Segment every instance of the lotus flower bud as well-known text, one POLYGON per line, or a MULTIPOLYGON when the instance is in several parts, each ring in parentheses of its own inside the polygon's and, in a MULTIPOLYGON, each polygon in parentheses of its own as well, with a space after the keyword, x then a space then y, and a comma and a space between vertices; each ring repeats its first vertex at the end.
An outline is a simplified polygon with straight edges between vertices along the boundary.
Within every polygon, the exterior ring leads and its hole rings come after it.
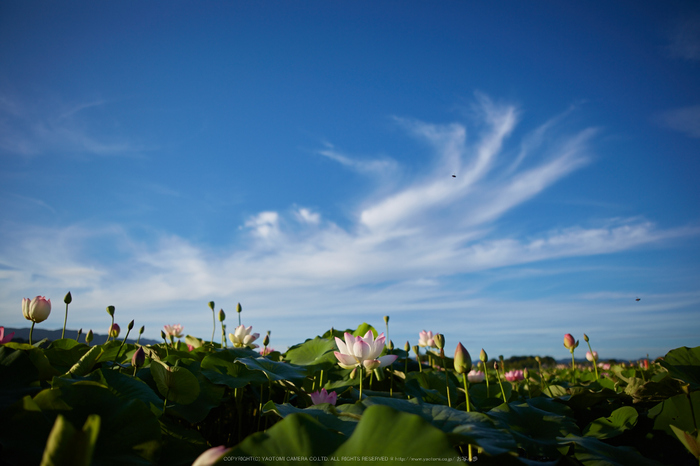
POLYGON ((161 338, 164 340, 166 340, 166 335, 164 331, 162 329, 161 332, 161 338))
POLYGON ((404 346, 404 350, 407 352, 409 352, 411 348, 410 343, 407 341, 404 346))
POLYGON ((540 363, 541 365, 541 358, 538 356, 535 357, 536 362, 540 363))
POLYGON ((224 310, 222 309, 221 308, 218 314, 218 318, 220 322, 222 322, 224 321, 226 316, 224 310))
POLYGON ((444 347, 445 343, 445 339, 443 334, 437 334, 436 336, 435 334, 434 340, 437 348, 442 350, 444 347))
POLYGON ((216 310, 215 309, 215 303, 214 301, 210 301, 208 304, 212 311, 216 310))
POLYGON ((240 314, 242 311, 242 307, 240 303, 237 304, 236 312, 240 314))
POLYGON ((353 380, 357 377, 357 367, 355 367, 351 372, 349 377, 353 380))
POLYGON ((417 357, 419 354, 419 347, 418 345, 414 345, 412 348, 414 352, 416 355, 417 357))
POLYGON ((134 325, 134 320, 132 320, 128 325, 127 327, 128 331, 131 331, 133 329, 134 325))
POLYGON ((132 358, 132 365, 135 367, 140 367, 144 365, 145 361, 145 352, 143 348, 144 347, 139 347, 133 355, 132 358))
POLYGON ((70 304, 72 301, 72 296, 70 292, 70 291, 65 295, 64 299, 64 303, 66 304, 70 304))
POLYGON ((389 316, 387 315, 383 317, 385 324, 386 325, 388 325, 389 321, 389 316))
POLYGON ((269 345, 270 339, 269 334, 267 334, 264 339, 263 342, 263 344, 265 347, 269 345))
POLYGON ((487 354, 483 348, 482 347, 480 354, 480 361, 484 362, 485 363, 488 359, 488 358, 487 354))
POLYGON ((120 332, 120 328, 118 324, 114 323, 115 324, 110 325, 109 332, 109 336, 112 338, 116 338, 118 337, 120 332))
POLYGON ((391 340, 389 340, 389 342, 386 346, 388 350, 393 350, 394 348, 393 341, 391 340))
POLYGON ((106 308, 107 313, 112 317, 114 317, 115 310, 115 306, 111 305, 106 308))
POLYGON ((495 361, 494 364, 494 369, 498 371, 499 365, 497 361, 495 361))
POLYGON ((213 447, 207 450, 200 455, 191 466, 212 466, 219 463, 219 461, 233 448, 227 448, 223 445, 215 447, 213 447))
POLYGON ((584 340, 585 342, 589 342, 589 338, 584 332, 584 340))
POLYGON ((94 337, 93 331, 91 330, 90 329, 86 335, 85 340, 88 345, 90 344, 94 337))
POLYGON ((139 335, 143 334, 145 330, 145 326, 141 326, 139 331, 139 335))
POLYGON ((51 302, 44 297, 37 296, 31 300, 27 298, 23 298, 22 305, 22 311, 25 318, 35 323, 42 322, 47 319, 51 311, 51 302))
POLYGON ((522 372, 523 372, 523 376, 525 380, 529 380, 529 371, 527 367, 525 368, 524 368, 522 372))
POLYGON ((454 356, 454 371, 460 374, 467 373, 471 370, 472 361, 470 356, 468 352, 460 342, 457 346, 454 356))
POLYGON ((573 351, 578 345, 579 344, 571 334, 566 334, 564 338, 564 346, 568 349, 573 353, 573 351))

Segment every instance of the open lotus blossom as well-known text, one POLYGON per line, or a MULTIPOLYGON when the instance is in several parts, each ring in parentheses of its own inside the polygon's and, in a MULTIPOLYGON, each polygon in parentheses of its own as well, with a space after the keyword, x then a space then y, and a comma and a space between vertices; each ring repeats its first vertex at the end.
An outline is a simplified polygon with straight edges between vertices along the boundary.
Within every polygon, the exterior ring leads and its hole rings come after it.
POLYGON ((251 349, 259 347, 258 345, 253 343, 259 337, 259 333, 251 334, 252 326, 246 327, 240 324, 234 331, 234 333, 229 333, 228 336, 234 347, 242 348, 243 347, 247 347, 251 349))
POLYGON ((182 338, 183 334, 184 327, 180 324, 176 324, 172 325, 165 325, 164 328, 165 333, 170 336, 174 338, 182 338))
POLYGON ((524 379, 524 375, 522 370, 512 370, 510 371, 505 373, 505 379, 510 382, 518 381, 524 379))
POLYGON ((9 342, 11 341, 13 337, 15 332, 10 333, 9 335, 5 336, 5 329, 4 327, 0 327, 0 344, 4 344, 9 342))
POLYGON ((485 376, 484 372, 479 371, 475 370, 471 370, 467 375, 469 383, 477 383, 482 382, 485 380, 485 376))
POLYGON ((356 337, 347 332, 344 334, 345 342, 336 336, 335 338, 339 351, 334 352, 340 366, 346 369, 351 369, 360 365, 364 366, 367 370, 372 370, 380 367, 384 367, 394 362, 399 357, 396 355, 388 355, 379 357, 385 345, 385 336, 382 332, 375 341, 372 331, 368 330, 364 337, 356 337))
POLYGON ((259 351, 259 352, 261 356, 265 356, 270 354, 275 351, 274 348, 268 347, 264 347, 264 348, 259 351))
POLYGON ((23 298, 22 305, 22 311, 25 318, 35 323, 41 322, 45 320, 49 317, 51 310, 51 302, 44 297, 37 296, 31 300, 27 298, 23 298))
POLYGON ((322 388, 321 391, 317 391, 310 394, 311 399, 313 404, 316 405, 324 403, 328 403, 332 405, 336 405, 337 399, 337 393, 333 391, 328 393, 325 388, 322 388))
POLYGON ((437 348, 435 341, 435 337, 432 331, 426 331, 424 330, 419 333, 419 340, 418 345, 421 347, 428 347, 437 348))
POLYGON ((212 466, 218 463, 220 459, 228 453, 233 448, 228 448, 223 445, 215 447, 213 447, 207 450, 200 455, 192 464, 192 466, 212 466))
POLYGON ((595 351, 592 352, 592 354, 590 351, 586 352, 586 359, 591 362, 599 360, 598 359, 598 353, 595 351))

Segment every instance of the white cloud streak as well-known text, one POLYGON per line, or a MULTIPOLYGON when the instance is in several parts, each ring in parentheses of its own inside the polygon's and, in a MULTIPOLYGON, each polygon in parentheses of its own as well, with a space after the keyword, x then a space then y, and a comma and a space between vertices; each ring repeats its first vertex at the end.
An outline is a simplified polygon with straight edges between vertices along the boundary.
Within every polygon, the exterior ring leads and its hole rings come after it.
MULTIPOLYGON (((0 303, 10 310, 24 296, 55 291, 59 297, 70 288, 76 298, 76 319, 99 323, 93 312, 111 303, 136 313, 152 328, 181 320, 192 334, 208 335, 205 302, 215 298, 230 307, 240 302, 257 310, 245 316, 248 324, 265 325, 290 345, 330 327, 353 326, 380 313, 401 313, 414 327, 398 323, 398 332, 416 333, 430 319, 421 316, 426 309, 443 309, 443 318, 458 319, 466 311, 492 309, 488 320, 471 314, 470 322, 451 325, 451 332, 473 330, 475 325, 493 341, 506 342, 519 332, 536 330, 529 322, 518 320, 519 330, 503 322, 515 321, 507 302, 484 296, 474 286, 461 286, 456 292, 448 283, 456 276, 565 258, 610 254, 699 234, 697 228, 659 229, 651 222, 638 219, 619 219, 593 228, 580 225, 544 230, 526 237, 500 231, 497 223, 509 213, 590 161, 589 144, 596 131, 588 128, 568 136, 549 122, 525 138, 511 161, 504 146, 516 126, 519 112, 512 106, 497 105, 481 98, 481 114, 485 129, 470 141, 462 124, 436 125, 401 119, 400 123, 415 136, 428 142, 435 151, 430 169, 416 175, 409 184, 394 187, 392 191, 368 195, 356 208, 350 227, 342 228, 308 208, 293 207, 289 212, 263 211, 247 219, 241 229, 246 244, 214 249, 165 233, 157 244, 140 244, 121 226, 94 228, 72 226, 50 231, 39 227, 4 224, 0 253, 0 303), (96 249, 116 251, 108 261, 94 257, 96 249)), ((542 300, 531 304, 533 314, 552 323, 540 332, 557 334, 573 325, 572 319, 551 316, 556 305, 542 300)), ((350 169, 373 173, 395 169, 391 163, 354 160, 327 149, 323 155, 350 169)), ((5 322, 21 326, 20 316, 3 315, 5 322)), ((568 310, 583 305, 566 303, 568 310)), ((700 302, 696 294, 689 301, 700 302)))

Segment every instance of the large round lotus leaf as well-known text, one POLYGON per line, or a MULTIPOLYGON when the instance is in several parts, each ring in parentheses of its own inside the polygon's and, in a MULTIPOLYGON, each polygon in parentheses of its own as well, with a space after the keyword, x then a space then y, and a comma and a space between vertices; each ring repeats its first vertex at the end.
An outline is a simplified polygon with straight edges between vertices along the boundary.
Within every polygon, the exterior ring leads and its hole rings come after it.
POLYGON ((269 382, 264 373, 258 370, 249 370, 244 364, 234 364, 238 357, 234 351, 230 350, 209 354, 202 360, 200 368, 203 375, 210 381, 215 384, 224 385, 234 389, 243 387, 249 384, 258 385, 269 382))
POLYGON ((188 404, 194 402, 198 397, 200 393, 200 387, 196 377, 188 370, 182 367, 170 367, 160 362, 156 362, 150 365, 151 373, 160 393, 170 401, 181 404, 188 404))
POLYGON ((660 463, 646 458, 632 447, 620 446, 618 447, 607 444, 598 439, 591 437, 580 437, 573 435, 569 435, 564 439, 560 439, 562 444, 575 444, 575 458, 586 466, 660 466, 660 463))
MULTIPOLYGON (((363 412, 362 417, 351 437, 338 448, 331 456, 326 464, 336 464, 343 465, 352 464, 342 457, 360 457, 365 456, 386 457, 389 464, 397 464, 403 461, 417 461, 432 458, 432 462, 458 462, 458 456, 452 447, 446 434, 431 425, 420 416, 397 411, 389 406, 374 405, 369 407, 363 412)), ((361 464, 359 458, 355 463, 361 464)))
MULTIPOLYGON (((340 434, 331 431, 310 416, 300 413, 290 415, 266 431, 250 435, 226 456, 228 461, 234 458, 246 458, 257 457, 260 463, 278 466, 285 465, 292 465, 296 466, 312 464, 309 459, 316 457, 329 457, 334 450, 347 438, 340 434)), ((239 460, 232 463, 243 464, 243 460, 239 460)))
POLYGON ((234 362, 245 365, 250 370, 263 372, 268 380, 273 381, 288 380, 293 382, 302 380, 306 377, 306 373, 304 369, 287 363, 281 362, 271 361, 265 358, 239 358, 234 362))
POLYGON ((594 437, 600 439, 612 438, 620 434, 626 430, 633 428, 637 424, 638 415, 637 411, 632 406, 624 406, 612 412, 611 416, 598 418, 590 423, 583 431, 583 435, 589 437, 594 437))
POLYGON ((337 360, 334 354, 337 350, 336 341, 318 337, 308 340, 301 344, 290 348, 286 353, 285 360, 293 364, 301 366, 317 365, 325 363, 335 364, 337 360))

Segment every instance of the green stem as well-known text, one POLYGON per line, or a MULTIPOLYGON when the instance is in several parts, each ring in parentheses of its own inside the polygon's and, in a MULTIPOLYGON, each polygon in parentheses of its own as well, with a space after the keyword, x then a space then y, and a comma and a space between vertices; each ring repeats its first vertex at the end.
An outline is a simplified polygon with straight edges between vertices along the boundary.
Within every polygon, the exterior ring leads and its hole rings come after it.
POLYGON ((497 377, 500 387, 502 394, 502 398, 503 396, 504 403, 508 403, 507 402, 504 390, 500 376, 499 370, 497 369, 496 368, 496 373, 497 377))
POLYGON ((575 365, 574 352, 572 349, 571 353, 572 357, 572 366, 573 382, 576 383, 576 372, 575 365))
POLYGON ((359 367, 359 373, 360 381, 359 398, 360 402, 362 400, 362 396, 363 380, 363 367, 361 364, 357 367, 359 367))
POLYGON ((214 340, 216 324, 216 317, 214 309, 212 307, 213 323, 213 327, 211 340, 213 346, 214 343, 214 340))
POLYGON ((323 368, 320 372, 319 389, 323 388, 323 368))
POLYGON ((64 324, 62 333, 62 337, 61 338, 63 339, 65 335, 65 330, 67 322, 68 309, 68 305, 66 302, 66 311, 65 313, 64 324))
POLYGON ((109 342, 110 338, 110 334, 113 326, 114 324, 114 319, 113 314, 111 317, 112 323, 109 329, 107 339, 105 343, 109 342))
POLYGON ((599 379, 597 368, 597 358, 595 357, 589 341, 587 341, 588 347, 589 347, 589 351, 593 359, 592 363, 593 363, 594 370, 595 372, 596 380, 600 380, 599 379))
POLYGON ((445 362, 445 358, 443 356, 442 361, 443 367, 445 371, 446 387, 447 396, 448 402, 448 407, 452 408, 451 407, 451 402, 449 386, 449 380, 448 373, 445 362))
MULTIPOLYGON (((463 381, 466 398, 466 411, 470 413, 470 403, 468 389, 468 385, 467 380, 468 378, 466 373, 463 374, 463 381)), ((472 462, 473 458, 472 453, 472 445, 468 443, 468 450, 469 462, 472 462)))
POLYGON ((488 371, 486 365, 486 363, 484 363, 483 366, 485 378, 485 380, 487 388, 487 398, 491 397, 490 396, 489 377, 488 371))
POLYGON ((113 363, 117 363, 116 362, 119 356, 119 354, 127 339, 130 332, 130 329, 127 329, 127 331, 126 335, 119 348, 114 360, 113 359, 113 363))
POLYGON ((31 328, 30 329, 29 340, 29 344, 32 345, 32 339, 33 331, 35 323, 36 322, 32 322, 31 328))

